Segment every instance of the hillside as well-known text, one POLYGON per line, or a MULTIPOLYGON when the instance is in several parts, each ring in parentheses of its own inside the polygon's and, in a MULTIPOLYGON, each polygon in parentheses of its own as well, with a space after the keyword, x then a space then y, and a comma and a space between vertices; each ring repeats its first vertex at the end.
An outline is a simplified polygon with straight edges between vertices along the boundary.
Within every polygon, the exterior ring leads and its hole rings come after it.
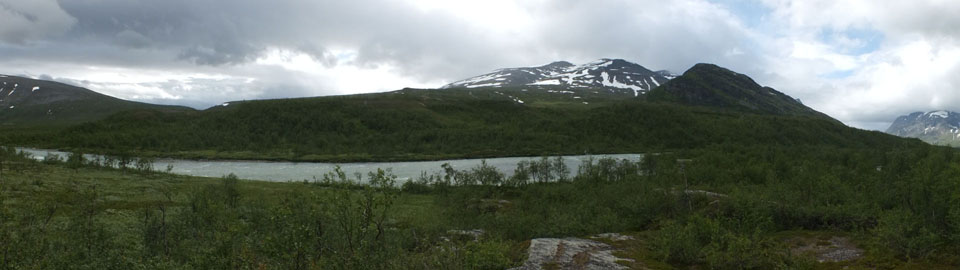
MULTIPOLYGON (((190 158, 302 160, 321 161, 415 160, 476 157, 603 153, 632 153, 678 149, 693 149, 722 144, 749 145, 823 145, 860 148, 883 147, 916 143, 888 135, 851 128, 797 103, 791 98, 778 92, 770 95, 776 99, 752 99, 762 110, 747 110, 722 106, 688 106, 688 102, 663 100, 648 101, 604 88, 568 89, 564 88, 490 87, 486 88, 407 89, 386 93, 327 97, 231 102, 202 111, 170 114, 147 110, 115 115, 103 120, 74 127, 59 134, 13 138, 17 143, 47 147, 70 148, 112 153, 130 151, 139 154, 190 158)), ((750 79, 732 80, 723 76, 707 76, 697 70, 700 64, 673 81, 694 82, 711 87, 700 96, 708 100, 726 101, 730 95, 715 91, 721 89, 748 96, 757 89, 750 79)), ((669 83, 654 91, 681 89, 669 83)))
POLYGON ((83 122, 99 120, 118 112, 139 109, 148 109, 166 112, 192 111, 189 107, 157 105, 124 100, 105 95, 83 88, 52 81, 38 80, 23 77, 0 75, 0 124, 6 128, 17 128, 43 126, 59 126, 77 124, 83 122))
POLYGON ((960 146, 960 113, 948 111, 932 111, 927 113, 921 112, 916 112, 898 117, 886 131, 886 133, 902 137, 917 138, 922 140, 931 144, 940 145, 960 146))

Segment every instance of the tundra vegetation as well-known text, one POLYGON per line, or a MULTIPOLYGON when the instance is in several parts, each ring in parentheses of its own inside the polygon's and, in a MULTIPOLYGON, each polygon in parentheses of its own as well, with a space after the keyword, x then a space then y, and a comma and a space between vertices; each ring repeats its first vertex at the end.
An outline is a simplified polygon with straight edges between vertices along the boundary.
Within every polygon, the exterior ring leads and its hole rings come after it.
POLYGON ((606 159, 592 160, 568 169, 550 157, 523 163, 511 178, 484 163, 462 171, 446 166, 441 174, 422 176, 400 184, 387 168, 364 175, 347 175, 341 171, 319 172, 315 179, 286 183, 247 181, 230 174, 218 179, 170 175, 133 161, 90 161, 77 152, 64 159, 51 158, 41 162, 4 147, 0 157, 0 268, 9 269, 504 269, 522 265, 531 238, 585 236, 616 231, 636 238, 616 255, 637 261, 627 266, 661 269, 755 269, 880 268, 952 269, 960 266, 960 158, 954 149, 931 146, 875 148, 849 148, 826 146, 751 146, 719 144, 698 149, 649 154, 640 162, 606 159), (791 253, 791 238, 799 236, 821 237, 843 235, 864 250, 864 256, 851 261, 818 263, 808 254, 791 253), (483 229, 478 238, 450 231, 483 229), (577 172, 568 179, 564 171, 577 172))

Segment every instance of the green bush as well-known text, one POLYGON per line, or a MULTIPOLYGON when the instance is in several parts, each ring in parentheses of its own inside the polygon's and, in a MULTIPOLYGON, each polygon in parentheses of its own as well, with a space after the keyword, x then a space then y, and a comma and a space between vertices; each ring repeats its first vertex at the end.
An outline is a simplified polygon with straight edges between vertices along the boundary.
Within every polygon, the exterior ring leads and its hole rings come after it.
POLYGON ((223 196, 226 202, 229 206, 233 207, 237 206, 240 198, 239 183, 239 178, 235 174, 231 173, 222 178, 223 190, 223 196))
POLYGON ((512 261, 506 254, 511 248, 509 244, 499 241, 480 241, 476 242, 470 241, 465 245, 465 265, 467 269, 488 270, 510 269, 512 261))
POLYGON ((940 235, 935 229, 931 228, 914 214, 908 211, 898 209, 884 212, 880 218, 878 226, 871 231, 876 235, 876 246, 887 249, 897 255, 910 259, 925 258, 938 249, 941 245, 943 240, 940 235))

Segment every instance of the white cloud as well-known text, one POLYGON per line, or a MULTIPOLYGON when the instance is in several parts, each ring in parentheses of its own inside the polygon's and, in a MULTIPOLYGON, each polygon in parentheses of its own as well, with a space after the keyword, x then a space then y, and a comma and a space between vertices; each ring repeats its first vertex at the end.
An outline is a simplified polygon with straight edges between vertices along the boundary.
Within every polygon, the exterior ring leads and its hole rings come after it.
POLYGON ((956 76, 960 70, 960 47, 953 44, 938 44, 934 41, 920 39, 893 46, 876 54, 854 76, 836 83, 840 89, 826 109, 841 118, 879 121, 885 118, 889 121, 893 120, 892 116, 911 112, 944 109, 960 111, 960 80, 956 76))
POLYGON ((278 48, 270 48, 251 65, 262 66, 272 66, 281 68, 287 72, 301 74, 303 78, 311 78, 303 83, 307 85, 325 85, 328 89, 317 89, 308 92, 319 95, 332 91, 342 94, 378 92, 399 89, 403 87, 426 88, 441 85, 444 81, 426 83, 401 75, 397 68, 387 63, 374 66, 359 66, 355 64, 357 52, 350 50, 332 50, 331 54, 336 55, 336 62, 332 64, 319 61, 314 57, 303 52, 278 48))
POLYGON ((851 125, 863 128, 884 130, 899 114, 937 109, 960 110, 960 79, 956 78, 960 56, 960 16, 954 16, 960 8, 960 2, 935 0, 929 1, 811 1, 767 0, 778 33, 763 33, 771 41, 765 52, 766 60, 762 65, 770 71, 759 80, 803 99, 806 104, 851 125), (862 52, 856 49, 870 46, 875 40, 867 40, 857 33, 864 31, 878 33, 882 38, 872 51, 862 52), (845 74, 835 78, 830 74, 845 74))

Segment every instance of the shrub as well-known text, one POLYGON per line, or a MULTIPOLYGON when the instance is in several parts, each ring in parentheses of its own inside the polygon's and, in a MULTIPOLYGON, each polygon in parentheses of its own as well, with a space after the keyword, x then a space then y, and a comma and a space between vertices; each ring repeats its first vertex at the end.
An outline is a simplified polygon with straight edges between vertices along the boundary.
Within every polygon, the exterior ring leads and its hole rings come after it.
POLYGON ((235 174, 231 173, 222 178, 223 188, 223 192, 226 204, 232 207, 235 207, 239 201, 240 197, 240 193, 238 187, 239 178, 235 174))
POLYGON ((44 157, 42 162, 45 164, 55 164, 62 163, 64 159, 60 156, 54 153, 46 153, 48 154, 44 157))
POLYGON ((85 159, 83 153, 79 152, 71 152, 68 156, 66 163, 69 168, 76 170, 83 166, 85 162, 85 159))
POLYGON ((145 157, 141 157, 137 159, 136 160, 134 166, 137 171, 143 173, 148 173, 153 171, 153 164, 155 160, 152 158, 145 157))
POLYGON ((433 175, 429 175, 425 172, 421 172, 421 176, 416 179, 411 179, 405 182, 401 187, 401 191, 406 193, 421 194, 425 194, 430 193, 433 189, 430 184, 435 182, 440 181, 439 176, 433 175))
POLYGON ((499 241, 482 241, 480 242, 468 242, 465 248, 466 266, 467 269, 474 269, 483 270, 487 269, 491 270, 500 269, 507 269, 511 267, 511 261, 507 254, 511 247, 506 243, 499 241))
POLYGON ((904 210, 892 210, 883 213, 880 218, 878 226, 872 231, 876 236, 875 240, 877 245, 888 249, 895 254, 909 259, 914 258, 925 258, 938 248, 941 243, 941 239, 938 233, 927 226, 928 224, 922 222, 914 213, 904 210))

